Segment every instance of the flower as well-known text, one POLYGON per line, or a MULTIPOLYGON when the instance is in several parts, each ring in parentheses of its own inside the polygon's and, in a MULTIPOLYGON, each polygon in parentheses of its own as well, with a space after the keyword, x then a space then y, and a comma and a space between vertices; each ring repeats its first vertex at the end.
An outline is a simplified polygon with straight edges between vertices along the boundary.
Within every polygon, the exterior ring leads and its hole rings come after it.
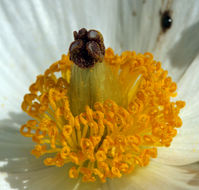
MULTIPOLYGON (((72 3, 67 2, 67 9, 79 10, 76 12, 59 11, 64 5, 51 3, 47 4, 41 1, 35 2, 24 2, 21 4, 12 3, 1 1, 5 11, 2 11, 2 22, 4 25, 3 29, 6 31, 1 37, 3 44, 9 44, 6 50, 2 49, 2 64, 3 72, 1 77, 2 81, 1 94, 3 111, 1 115, 2 119, 0 142, 1 154, 1 178, 4 189, 14 188, 25 189, 56 189, 58 185, 60 189, 147 189, 157 189, 161 188, 170 189, 193 189, 198 187, 193 187, 194 177, 198 172, 197 165, 189 166, 199 160, 198 146, 197 121, 197 111, 198 106, 197 99, 197 84, 198 78, 197 74, 198 60, 197 56, 198 40, 190 38, 198 33, 197 15, 197 2, 189 3, 186 8, 178 14, 180 3, 176 1, 164 7, 159 1, 155 6, 149 2, 145 1, 141 2, 127 1, 123 3, 118 2, 114 3, 111 1, 101 8, 90 1, 87 3, 79 4, 73 9, 77 1, 72 3), (168 70, 174 80, 177 81, 179 88, 178 93, 187 104, 186 108, 182 111, 181 115, 183 122, 183 126, 179 131, 170 148, 162 148, 158 150, 158 158, 151 161, 149 165, 141 169, 137 169, 131 174, 117 179, 109 180, 104 184, 101 183, 85 184, 78 180, 72 180, 67 178, 66 171, 68 165, 62 168, 48 167, 50 168, 43 167, 42 161, 29 156, 29 152, 33 145, 30 141, 24 139, 16 133, 16 128, 30 119, 19 112, 20 101, 28 86, 37 74, 41 73, 37 69, 44 71, 45 65, 41 65, 47 61, 49 64, 56 60, 53 56, 55 55, 59 56, 66 46, 64 42, 63 49, 57 49, 69 36, 65 36, 65 32, 61 31, 57 31, 61 27, 52 27, 58 19, 62 20, 71 18, 72 14, 76 19, 78 28, 82 25, 88 28, 94 28, 98 25, 105 38, 109 39, 107 44, 113 46, 118 52, 124 49, 133 49, 138 52, 153 51, 155 58, 163 63, 168 63, 162 66, 168 70), (28 38, 27 26, 22 31, 20 27, 30 21, 39 26, 38 29, 49 34, 42 37, 38 36, 42 32, 37 32, 32 28, 31 35, 37 43, 36 44, 37 49, 40 48, 39 52, 30 46, 33 40, 28 38), (97 18, 93 16, 93 23, 92 27, 89 20, 86 25, 84 10, 88 10, 88 5, 92 8, 85 14, 92 15, 97 15, 105 20, 96 21, 97 18), (171 25, 163 25, 162 18, 170 16, 173 20, 171 25), (108 19, 101 15, 109 15, 110 6, 113 10, 114 19, 108 19), (9 40, 14 41, 15 38, 20 40, 20 42, 16 41, 15 52, 9 48, 13 47, 9 40), (12 15, 10 11, 19 11, 18 17, 12 15), (122 27, 117 27, 113 20, 118 20, 122 27), (154 15, 150 22, 144 21, 154 15), (57 36, 57 40, 52 40, 51 36, 57 36), (14 64, 9 64, 8 60, 13 61, 14 64), (138 27, 130 28, 137 23, 138 27), (34 23, 33 20, 39 21, 39 24, 34 23), (103 31, 106 25, 108 31, 103 31), (138 35, 132 32, 138 30, 138 35), (53 17, 54 10, 57 18, 53 17), (159 9, 161 9, 161 16, 159 16, 159 9), (15 26, 13 34, 11 28, 15 26), (43 47, 42 43, 49 43, 43 47), (16 77, 16 73, 23 73, 16 77), (25 63, 21 62, 22 56, 25 63), (11 24, 5 24, 9 20, 11 24), (20 37, 21 34, 27 38, 20 37), (58 36, 52 33, 57 32, 58 36), (139 6, 143 8, 139 11, 139 6), (23 22, 19 19, 23 17, 23 22), (165 187, 161 187, 164 182, 165 187), (111 29, 111 23, 114 29, 111 29), (23 49, 28 52, 22 52, 23 49), (38 67, 34 66, 39 63, 38 67), (103 9, 103 13, 99 11, 103 9), (179 35, 175 34, 179 31, 179 35), (184 25, 185 20, 187 25, 184 25)), ((99 159, 104 159, 104 155, 98 152, 99 159)), ((66 136, 70 131, 70 127, 66 126, 66 136)), ((73 25, 76 22, 66 22, 65 24, 73 25)), ((37 150, 44 150, 44 147, 37 147, 37 150)), ((68 35, 74 27, 74 25, 68 31, 68 35)), ((67 154, 67 146, 63 154, 67 154)))

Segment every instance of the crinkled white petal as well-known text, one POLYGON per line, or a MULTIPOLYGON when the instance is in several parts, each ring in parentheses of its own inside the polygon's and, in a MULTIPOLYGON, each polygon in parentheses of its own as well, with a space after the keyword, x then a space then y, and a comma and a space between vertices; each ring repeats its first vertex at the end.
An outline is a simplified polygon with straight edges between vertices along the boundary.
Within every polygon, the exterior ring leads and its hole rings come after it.
MULTIPOLYGON (((0 162, 13 162, 17 163, 18 161, 22 160, 23 164, 33 168, 34 170, 40 168, 38 168, 33 165, 29 165, 28 161, 27 160, 31 159, 35 161, 36 160, 30 153, 30 152, 34 145, 34 143, 29 139, 22 137, 19 131, 19 126, 20 128, 21 123, 25 123, 25 121, 29 118, 24 114, 13 114, 11 118, 9 119, 1 120, 0 123, 1 128, 0 129, 0 153, 1 151, 0 158, 0 162)), ((10 168, 11 169, 15 172, 23 172, 23 168, 21 168, 21 166, 17 164, 13 168, 12 164, 6 166, 6 168, 10 168)), ((1 170, 5 165, 1 166, 3 167, 0 166, 1 170)), ((39 166, 44 168, 43 164, 39 166)))
POLYGON ((135 50, 143 53, 147 51, 154 53, 155 59, 160 61, 163 63, 163 67, 169 71, 169 73, 175 81, 178 81, 179 79, 197 55, 199 51, 199 38, 196 37, 199 31, 199 1, 192 0, 188 1, 184 0, 178 0, 172 1, 168 0, 162 1, 155 1, 127 0, 125 1, 118 1, 118 13, 115 20, 117 22, 116 31, 116 37, 113 32, 111 39, 115 38, 115 40, 111 40, 111 45, 117 52, 121 52, 125 50, 135 50), (164 32, 161 25, 162 14, 168 10, 173 21, 171 27, 164 32))
MULTIPOLYGON (((30 151, 33 146, 33 144, 30 139, 22 138, 22 137, 19 132, 19 123, 24 122, 25 119, 28 119, 24 115, 12 114, 12 119, 5 119, 0 121, 0 156, 0 189, 3 190, 7 190, 16 189, 18 184, 23 183, 22 179, 20 182, 20 175, 23 174, 26 180, 27 178, 25 175, 27 172, 36 170, 40 170, 45 167, 44 166, 42 162, 41 164, 41 159, 40 161, 36 160, 32 155, 31 157, 30 151), (13 176, 15 177, 10 177, 13 176)), ((22 188, 17 188, 20 189, 24 189, 22 188)))
POLYGON ((159 153, 158 159, 162 162, 170 164, 179 165, 183 165, 199 161, 199 111, 198 113, 199 107, 199 100, 198 102, 199 94, 199 57, 198 55, 197 57, 189 67, 179 82, 179 88, 178 92, 179 96, 178 98, 186 101, 186 106, 181 112, 181 117, 183 121, 183 126, 179 130, 177 135, 174 139, 170 148, 161 148, 158 153, 159 153))
POLYGON ((163 63, 163 67, 169 71, 169 73, 175 81, 178 81, 185 71, 195 58, 198 54, 199 50, 199 39, 197 36, 199 32, 199 1, 192 0, 188 1, 184 0, 176 0, 174 1, 164 1, 161 11, 169 10, 171 17, 173 20, 172 27, 165 32, 161 31, 158 36, 154 50, 155 57, 163 63))
POLYGON ((146 167, 140 168, 138 169, 133 173, 127 176, 125 176, 120 179, 109 180, 109 181, 105 186, 104 190, 110 190, 108 189, 119 190, 151 190, 195 190, 199 188, 196 186, 190 185, 189 182, 194 179, 195 176, 196 178, 196 174, 192 174, 188 173, 186 169, 179 168, 161 164, 153 161, 146 167))
MULTIPOLYGON (((142 52, 143 53, 147 51, 152 51, 154 48, 157 40, 158 34, 161 32, 159 11, 160 11, 163 2, 152 0, 153 1, 138 0, 136 1, 128 0, 126 1, 118 1, 118 13, 113 21, 115 28, 113 29, 116 33, 115 39, 113 40, 113 44, 109 44, 118 52, 121 52, 125 50, 134 50, 138 52, 142 52)), ((112 37, 114 39, 114 32, 112 37)))
MULTIPOLYGON (((83 183, 79 180, 81 179, 70 179, 68 176, 68 167, 65 166, 60 168, 54 167, 47 167, 43 169, 31 171, 32 172, 26 171, 22 173, 7 172, 7 176, 6 180, 10 185, 11 188, 15 188, 21 190, 21 189, 36 190, 34 189, 41 190, 47 189, 50 190, 54 190, 58 188, 60 190, 64 190, 68 189, 73 190, 101 190, 102 183, 98 182, 99 183, 89 183, 91 184, 83 183)), ((5 189, 8 187, 1 189, 4 190, 11 190, 9 189, 5 189)), ((23 163, 21 163, 22 168, 23 167, 23 163)))

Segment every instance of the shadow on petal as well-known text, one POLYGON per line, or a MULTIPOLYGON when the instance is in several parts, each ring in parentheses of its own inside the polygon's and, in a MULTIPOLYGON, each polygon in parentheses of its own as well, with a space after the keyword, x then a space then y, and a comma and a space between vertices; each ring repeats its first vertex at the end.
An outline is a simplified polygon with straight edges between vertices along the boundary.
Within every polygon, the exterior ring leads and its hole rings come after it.
POLYGON ((187 173, 194 174, 194 178, 192 178, 189 182, 189 184, 195 186, 199 186, 199 162, 196 162, 198 163, 194 163, 189 165, 182 166, 181 168, 185 169, 189 172, 187 173))
POLYGON ((196 23, 187 29, 182 32, 182 35, 180 39, 175 45, 169 52, 171 62, 173 67, 182 68, 184 68, 185 71, 192 62, 197 55, 199 51, 199 38, 197 37, 199 32, 199 22, 198 22, 196 23))
POLYGON ((82 190, 93 189, 100 190, 101 183, 95 182, 97 183, 89 184, 89 189, 87 184, 81 183, 81 179, 75 180, 68 178, 68 170, 71 165, 66 165, 60 168, 56 167, 46 167, 43 163, 44 157, 37 159, 29 153, 35 144, 31 140, 31 139, 23 137, 19 131, 21 125, 25 123, 29 118, 26 114, 22 113, 9 113, 10 119, 5 119, 0 121, 0 172, 5 173, 7 177, 5 179, 11 188, 22 190, 28 189, 29 190, 41 190, 45 189, 52 190, 56 189, 63 190, 69 189, 72 190, 82 190))
POLYGON ((42 169, 43 167, 41 159, 34 159, 34 158, 30 153, 30 151, 33 146, 33 144, 30 139, 25 138, 20 135, 19 131, 20 125, 26 122, 29 118, 29 117, 22 113, 16 113, 10 112, 12 113, 9 113, 10 118, 9 119, 5 119, 0 121, 0 153, 1 151, 0 158, 0 162, 3 163, 0 169, 1 172, 5 172, 7 174, 7 178, 6 179, 12 188, 25 189, 24 186, 24 180, 28 180, 29 176, 26 174, 32 172, 32 171, 42 169))

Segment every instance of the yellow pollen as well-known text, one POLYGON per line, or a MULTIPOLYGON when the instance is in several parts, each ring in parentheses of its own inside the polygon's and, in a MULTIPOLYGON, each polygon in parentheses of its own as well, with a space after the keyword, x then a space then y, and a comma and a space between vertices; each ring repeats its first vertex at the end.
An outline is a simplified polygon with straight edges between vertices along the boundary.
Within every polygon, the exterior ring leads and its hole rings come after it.
MULTIPOLYGON (((105 72, 98 75, 99 70, 91 69, 89 81, 91 80, 90 87, 86 86, 83 79, 87 74, 84 69, 85 75, 82 75, 82 81, 78 81, 72 76, 75 70, 74 65, 69 59, 69 55, 63 55, 60 61, 53 64, 45 71, 44 75, 39 75, 35 83, 30 86, 30 93, 25 95, 22 105, 22 109, 29 115, 34 118, 21 127, 20 131, 23 136, 27 137, 31 137, 36 144, 31 153, 37 157, 44 155, 49 155, 44 160, 45 166, 54 166, 61 167, 69 162, 73 164, 68 173, 69 178, 77 178, 81 176, 83 182, 94 182, 98 177, 103 183, 108 178, 120 178, 122 175, 130 173, 137 167, 143 167, 148 165, 151 158, 157 158, 157 147, 169 147, 173 139, 177 133, 177 128, 181 127, 182 121, 179 115, 180 110, 185 106, 185 102, 181 101, 172 102, 171 98, 177 95, 176 91, 177 87, 176 83, 168 76, 168 72, 162 69, 161 63, 154 60, 151 53, 139 54, 129 51, 123 52, 120 56, 115 54, 111 48, 106 50, 104 61, 96 64, 96 68, 105 72), (88 90, 87 88, 92 88, 89 92, 92 97, 87 97, 88 94, 82 93, 79 89, 88 90), (98 85, 98 78, 95 76, 101 76, 99 84, 103 84, 106 86, 95 86, 92 82, 92 78, 98 85), (80 85, 74 87, 73 83, 80 85), (78 94, 82 97, 78 99, 78 94)), ((81 71, 76 68, 77 72, 81 71)))

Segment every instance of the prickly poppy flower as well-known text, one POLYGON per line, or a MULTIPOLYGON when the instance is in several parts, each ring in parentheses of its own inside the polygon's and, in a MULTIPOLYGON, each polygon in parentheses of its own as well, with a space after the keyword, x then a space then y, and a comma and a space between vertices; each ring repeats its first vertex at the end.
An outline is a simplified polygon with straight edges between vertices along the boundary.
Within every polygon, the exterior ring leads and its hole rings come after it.
MULTIPOLYGON (((189 42, 184 30, 180 39, 170 41, 172 48, 167 49, 168 41, 176 32, 182 30, 177 24, 184 15, 190 18, 191 35, 196 34, 198 27, 195 6, 187 7, 187 11, 192 8, 192 14, 188 15, 184 13, 175 16, 176 3, 157 5, 156 10, 144 11, 150 7, 156 7, 145 1, 137 3, 142 7, 145 24, 140 20, 139 30, 141 34, 133 35, 130 30, 135 31, 136 27, 131 28, 131 22, 136 23, 141 14, 132 0, 126 4, 111 4, 118 7, 122 14, 115 13, 121 20, 121 24, 128 23, 125 30, 115 26, 115 36, 117 37, 113 43, 119 43, 112 49, 106 47, 106 31, 103 36, 98 30, 83 28, 74 32, 74 40, 67 47, 60 60, 55 62, 37 76, 36 81, 31 84, 22 101, 22 108, 30 117, 17 113, 14 109, 9 109, 9 105, 14 105, 14 97, 19 101, 14 90, 19 91, 26 88, 26 84, 22 85, 20 76, 27 76, 28 80, 37 62, 32 65, 27 63, 13 71, 9 64, 3 64, 2 82, 2 110, 8 108, 2 115, 1 142, 2 155, 1 159, 2 183, 4 189, 14 188, 23 189, 90 189, 184 189, 197 189, 197 164, 192 164, 199 160, 198 150, 197 117, 197 66, 197 39, 189 42), (145 21, 148 17, 156 13, 153 21, 145 21), (181 45, 184 41, 189 45, 188 49, 181 45), (130 13, 131 9, 131 15, 122 15, 123 11, 130 13), (162 52, 168 55, 167 59, 161 56, 162 52), (135 45, 135 50, 129 47, 131 43, 135 45), (26 139, 18 134, 17 130, 24 136, 30 138, 26 139), (125 16, 131 16, 131 20, 125 20, 125 16), (154 30, 147 26, 148 22, 150 26, 154 25, 154 30), (189 57, 183 48, 190 52, 189 57), (147 36, 147 31, 151 32, 151 35, 147 36), (14 79, 9 87, 10 82, 5 82, 14 79), (17 125, 23 126, 16 130, 17 125), (140 35, 140 42, 136 41, 140 35), (145 32, 142 27, 148 28, 145 32), (129 51, 120 51, 129 48, 129 51), (7 105, 6 97, 9 101, 7 105), (33 156, 29 155, 30 151, 33 156)), ((13 4, 8 7, 5 1, 1 3, 5 10, 2 15, 14 22, 15 17, 10 16, 14 8, 22 10, 22 5, 13 4)), ((30 13, 37 16, 34 11, 38 11, 46 5, 39 2, 37 6, 23 2, 24 11, 31 7, 30 13)), ((55 4, 58 16, 60 12, 59 4, 55 4)), ((22 37, 20 44, 27 46, 22 37)), ((51 14, 47 16, 40 14, 42 18, 49 18, 51 14)), ((7 35, 3 34, 1 39, 6 40, 7 35)), ((47 6, 54 8, 54 4, 49 3, 47 6)), ((92 7, 97 6, 89 2, 92 11, 92 7)), ((68 34, 68 39, 71 34, 72 29, 68 34)), ((107 33, 110 39, 112 34, 107 33)), ((33 36, 38 43, 37 37, 33 36)), ((21 31, 17 30, 16 35, 21 31)), ((17 64, 13 64, 14 69, 17 64)), ((69 15, 73 15, 71 11, 69 15)))

